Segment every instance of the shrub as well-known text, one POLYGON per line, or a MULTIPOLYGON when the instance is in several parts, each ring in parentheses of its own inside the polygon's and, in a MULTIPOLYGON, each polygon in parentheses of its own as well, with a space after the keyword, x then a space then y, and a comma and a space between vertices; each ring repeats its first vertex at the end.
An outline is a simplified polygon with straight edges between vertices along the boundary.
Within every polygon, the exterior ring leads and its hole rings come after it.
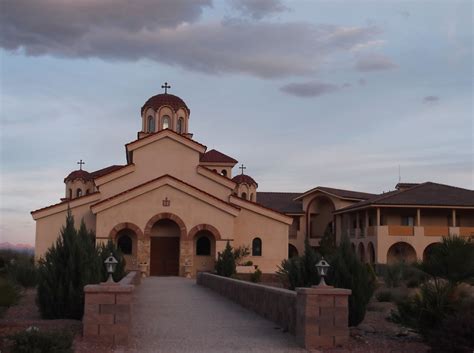
POLYGON ((110 239, 107 243, 98 246, 99 260, 101 271, 101 280, 105 282, 108 278, 108 274, 104 265, 104 261, 112 254, 116 258, 118 262, 114 273, 113 274, 113 278, 115 282, 120 281, 126 274, 125 267, 126 263, 122 252, 116 246, 110 239))
POLYGON ((373 270, 369 266, 371 265, 366 265, 359 261, 352 249, 348 240, 345 237, 334 254, 333 258, 329 261, 331 265, 328 275, 328 282, 334 286, 340 288, 352 289, 352 293, 349 297, 349 326, 357 326, 364 319, 367 306, 374 292, 376 280, 373 270))
POLYGON ((242 260, 250 254, 250 248, 247 244, 246 246, 240 246, 233 250, 234 260, 236 264, 240 264, 242 260))
POLYGON ((35 328, 30 328, 25 331, 16 334, 9 337, 13 342, 12 353, 72 353, 73 351, 72 347, 73 339, 72 333, 64 332, 41 332, 35 328))
POLYGON ((36 286, 37 282, 37 270, 35 266, 33 256, 22 256, 15 261, 11 264, 7 265, 7 272, 12 281, 26 288, 36 286))
POLYGON ((253 261, 250 260, 245 262, 244 261, 243 266, 252 266, 253 265, 253 261))
POLYGON ((388 291, 379 291, 375 296, 377 300, 377 301, 382 302, 390 302, 394 299, 393 298, 392 292, 388 291))
POLYGON ((330 257, 336 250, 337 249, 335 236, 332 231, 332 227, 328 226, 325 231, 323 236, 320 241, 319 246, 319 250, 324 257, 330 257))
POLYGON ((383 277, 385 284, 388 288, 392 288, 400 286, 401 280, 402 282, 403 263, 395 263, 397 264, 389 265, 385 266, 384 270, 383 277))
POLYGON ((431 331, 427 337, 428 342, 432 348, 432 353, 462 353, 460 352, 471 353, 474 349, 474 302, 462 303, 453 314, 448 314, 440 323, 437 329, 431 331))
POLYGON ((250 281, 256 283, 261 282, 262 273, 260 269, 257 268, 251 275, 250 277, 250 281))
POLYGON ((221 276, 229 277, 233 276, 236 272, 236 264, 233 250, 228 240, 226 246, 226 247, 222 253, 218 252, 218 258, 215 266, 217 274, 221 276))
POLYGON ((5 278, 0 277, 0 307, 8 307, 17 303, 19 298, 19 291, 18 289, 12 282, 5 278))
POLYGON ((89 236, 83 222, 78 233, 74 227, 74 219, 68 210, 66 223, 54 245, 47 252, 44 258, 39 261, 38 274, 39 279, 37 293, 37 301, 41 315, 46 319, 66 318, 79 320, 83 317, 84 303, 84 294, 83 289, 86 284, 99 283, 103 264, 99 262, 93 238, 89 236))

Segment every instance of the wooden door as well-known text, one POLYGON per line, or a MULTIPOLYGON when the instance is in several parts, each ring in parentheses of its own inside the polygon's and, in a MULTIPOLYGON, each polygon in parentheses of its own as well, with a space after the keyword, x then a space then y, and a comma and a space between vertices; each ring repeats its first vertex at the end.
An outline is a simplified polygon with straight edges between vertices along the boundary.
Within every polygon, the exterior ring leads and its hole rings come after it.
POLYGON ((179 276, 179 245, 180 237, 151 237, 150 262, 150 275, 155 276, 179 276))

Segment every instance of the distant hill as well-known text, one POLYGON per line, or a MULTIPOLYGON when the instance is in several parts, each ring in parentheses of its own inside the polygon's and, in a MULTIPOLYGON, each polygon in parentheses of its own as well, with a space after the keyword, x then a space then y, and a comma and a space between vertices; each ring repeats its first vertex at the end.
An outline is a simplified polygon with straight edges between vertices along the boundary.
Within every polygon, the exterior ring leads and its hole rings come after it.
POLYGON ((34 248, 32 245, 26 244, 12 244, 8 242, 2 242, 4 243, 0 243, 0 250, 4 249, 16 251, 21 252, 25 252, 32 253, 34 252, 34 248))

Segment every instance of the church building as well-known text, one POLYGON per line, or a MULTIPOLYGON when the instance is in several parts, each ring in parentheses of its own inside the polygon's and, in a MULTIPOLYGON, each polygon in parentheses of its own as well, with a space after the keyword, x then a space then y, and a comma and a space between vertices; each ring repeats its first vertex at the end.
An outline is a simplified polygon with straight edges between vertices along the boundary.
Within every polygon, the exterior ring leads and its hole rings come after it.
MULTIPOLYGON (((193 139, 193 135, 190 131, 190 109, 181 98, 166 92, 154 96, 147 100, 141 109, 141 128, 136 139, 125 145, 126 164, 110 166, 93 172, 88 172, 82 168, 82 160, 79 169, 72 172, 64 179, 65 195, 61 202, 32 212, 36 225, 35 257, 40 258, 55 241, 65 220, 68 207, 77 222, 83 219, 88 229, 95 230, 97 242, 114 241, 126 255, 128 268, 139 268, 148 275, 166 275, 195 276, 196 271, 213 270, 218 252, 222 252, 228 240, 233 247, 249 246, 251 254, 247 257, 265 273, 274 272, 288 253, 288 241, 289 227, 293 221, 291 217, 256 203, 258 184, 249 176, 243 173, 245 167, 241 166, 241 172, 234 176, 233 169, 238 162, 233 158, 216 150, 207 150, 206 146, 193 139)), ((170 87, 165 84, 165 91, 170 87)))
POLYGON ((229 241, 233 247, 246 246, 250 248, 250 256, 246 257, 264 273, 274 273, 285 258, 303 254, 306 238, 312 247, 317 248, 323 236, 333 236, 338 243, 344 236, 348 239, 361 261, 376 264, 421 260, 446 236, 459 236, 474 239, 474 191, 430 182, 420 183, 399 183, 394 191, 377 194, 319 186, 302 193, 282 192, 260 192, 256 181, 246 173, 243 164, 233 176, 237 160, 217 150, 207 150, 206 146, 193 139, 193 134, 189 132, 190 110, 182 99, 166 92, 169 87, 165 82, 165 93, 156 95, 147 100, 141 109, 141 128, 136 139, 125 145, 126 165, 114 165, 92 172, 85 171, 80 160, 80 167, 65 178, 65 194, 60 203, 31 212, 36 224, 35 257, 40 258, 55 241, 65 220, 68 207, 77 221, 84 220, 87 228, 95 231, 97 242, 114 241, 126 256, 128 268, 138 268, 147 275, 176 275, 194 277, 197 271, 213 270, 217 256, 229 241))

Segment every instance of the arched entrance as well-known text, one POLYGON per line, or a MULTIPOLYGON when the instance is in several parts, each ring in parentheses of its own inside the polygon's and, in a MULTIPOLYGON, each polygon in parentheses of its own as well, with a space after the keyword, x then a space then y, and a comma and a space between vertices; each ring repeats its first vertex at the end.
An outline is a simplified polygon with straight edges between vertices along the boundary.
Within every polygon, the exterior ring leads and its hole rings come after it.
POLYGON ((358 246, 358 254, 359 260, 363 263, 367 262, 366 261, 365 256, 365 250, 364 245, 361 241, 358 246))
POLYGON ((399 242, 392 245, 389 249, 387 255, 387 264, 393 264, 402 262, 405 263, 411 263, 416 261, 416 252, 414 248, 409 244, 405 242, 399 242))
POLYGON ((438 242, 437 243, 433 243, 427 246, 424 251, 423 254, 423 261, 427 261, 431 256, 434 250, 442 244, 438 242))
POLYGON ((288 258, 290 258, 298 256, 298 251, 296 247, 294 245, 290 244, 288 246, 288 258))
POLYGON ((318 195, 309 202, 306 211, 307 222, 306 225, 307 236, 311 238, 321 238, 325 233, 328 229, 332 232, 333 213, 335 209, 335 206, 332 200, 328 197, 324 195, 318 195))
POLYGON ((368 259, 370 264, 374 264, 375 262, 375 251, 374 246, 372 242, 369 242, 367 247, 368 259))
POLYGON ((180 240, 181 231, 179 225, 173 220, 165 218, 166 219, 161 219, 154 223, 150 232, 150 276, 179 276, 179 270, 180 240))

